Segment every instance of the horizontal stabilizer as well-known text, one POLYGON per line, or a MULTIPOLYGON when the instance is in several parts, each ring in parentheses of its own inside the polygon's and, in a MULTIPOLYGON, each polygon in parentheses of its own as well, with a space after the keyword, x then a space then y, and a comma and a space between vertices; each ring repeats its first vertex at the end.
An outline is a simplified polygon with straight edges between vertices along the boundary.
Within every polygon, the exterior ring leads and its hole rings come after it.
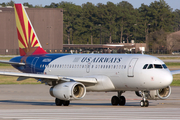
POLYGON ((25 63, 14 62, 6 61, 1 61, 0 59, 0 63, 8 64, 17 65, 25 65, 25 63))

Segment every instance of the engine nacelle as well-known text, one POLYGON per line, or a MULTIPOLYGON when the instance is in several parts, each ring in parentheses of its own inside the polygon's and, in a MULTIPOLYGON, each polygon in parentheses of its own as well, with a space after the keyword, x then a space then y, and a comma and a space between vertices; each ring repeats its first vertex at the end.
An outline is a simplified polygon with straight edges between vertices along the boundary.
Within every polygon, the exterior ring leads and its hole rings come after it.
POLYGON ((65 82, 63 83, 62 83, 50 88, 50 92, 51 96, 58 98, 62 100, 76 100, 81 99, 85 96, 86 92, 86 88, 85 87, 82 83, 76 82, 65 82))
MULTIPOLYGON (((145 95, 147 99, 154 100, 161 100, 159 99, 163 100, 166 99, 170 96, 171 92, 171 87, 170 86, 166 86, 168 87, 157 90, 145 91, 145 95)), ((142 97, 141 92, 142 91, 135 91, 136 95, 140 97, 142 97)))

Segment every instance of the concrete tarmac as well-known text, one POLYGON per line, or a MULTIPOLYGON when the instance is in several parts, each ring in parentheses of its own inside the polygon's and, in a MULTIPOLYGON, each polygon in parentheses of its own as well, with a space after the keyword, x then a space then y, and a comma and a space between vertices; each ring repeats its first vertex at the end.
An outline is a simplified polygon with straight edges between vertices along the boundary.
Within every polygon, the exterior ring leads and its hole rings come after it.
POLYGON ((54 98, 49 95, 49 86, 41 85, 0 85, 0 120, 59 120, 89 120, 93 119, 98 120, 96 119, 105 120, 110 120, 129 119, 127 120, 136 119, 156 119, 160 120, 169 119, 176 119, 176 120, 180 119, 180 87, 172 87, 172 93, 170 97, 166 100, 159 100, 157 101, 153 100, 149 100, 151 106, 147 107, 140 107, 140 102, 141 98, 136 96, 134 92, 126 92, 123 94, 126 98, 126 106, 112 106, 110 102, 112 96, 117 94, 113 92, 103 93, 105 92, 91 92, 87 93, 84 99, 76 101, 71 101, 70 106, 55 106, 54 98))

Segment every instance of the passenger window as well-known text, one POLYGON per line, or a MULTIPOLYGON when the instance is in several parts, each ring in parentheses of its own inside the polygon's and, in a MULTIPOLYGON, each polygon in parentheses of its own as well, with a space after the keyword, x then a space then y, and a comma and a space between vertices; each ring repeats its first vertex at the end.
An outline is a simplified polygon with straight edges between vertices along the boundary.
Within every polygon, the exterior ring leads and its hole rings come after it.
POLYGON ((106 70, 108 67, 108 65, 106 65, 106 70))
POLYGON ((164 64, 162 64, 163 68, 166 69, 167 69, 167 66, 164 64))
POLYGON ((144 69, 146 69, 148 65, 149 64, 145 64, 143 68, 144 69))
POLYGON ((154 64, 154 68, 161 69, 162 69, 162 65, 160 64, 154 64))
POLYGON ((148 69, 152 69, 153 67, 153 65, 151 63, 148 67, 148 69))

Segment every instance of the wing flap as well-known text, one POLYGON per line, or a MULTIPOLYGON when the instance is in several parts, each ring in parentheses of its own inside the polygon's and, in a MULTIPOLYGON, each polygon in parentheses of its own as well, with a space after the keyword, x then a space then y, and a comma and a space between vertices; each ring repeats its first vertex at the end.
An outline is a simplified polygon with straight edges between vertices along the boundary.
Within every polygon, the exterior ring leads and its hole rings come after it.
POLYGON ((86 83, 97 84, 97 82, 96 78, 92 77, 64 77, 60 79, 64 81, 70 80, 68 81, 73 81, 80 82, 86 84, 86 83))
POLYGON ((22 77, 33 78, 42 79, 46 79, 59 80, 58 76, 52 75, 39 74, 25 73, 10 72, 6 72, 0 71, 0 75, 11 76, 22 77))
POLYGON ((92 77, 73 77, 61 76, 55 75, 39 74, 25 73, 9 72, 0 71, 0 75, 9 76, 11 76, 20 77, 16 80, 19 81, 26 80, 28 78, 42 79, 51 80, 49 81, 54 80, 60 80, 65 82, 70 81, 74 81, 84 83, 85 85, 92 84, 96 84, 97 82, 96 78, 92 77))

